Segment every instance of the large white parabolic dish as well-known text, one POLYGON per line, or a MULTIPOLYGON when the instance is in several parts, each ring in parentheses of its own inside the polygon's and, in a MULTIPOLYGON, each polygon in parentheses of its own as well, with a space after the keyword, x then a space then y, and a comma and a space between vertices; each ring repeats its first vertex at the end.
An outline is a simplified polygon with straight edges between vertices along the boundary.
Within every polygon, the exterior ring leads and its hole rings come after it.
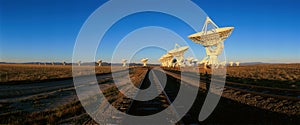
POLYGON ((123 58, 122 63, 126 63, 127 61, 128 60, 124 59, 123 58))
POLYGON ((198 44, 200 44, 206 47, 209 46, 213 46, 223 41, 228 38, 231 34, 234 28, 235 27, 222 27, 224 28, 219 28, 212 30, 199 32, 195 34, 193 34, 187 37, 190 39, 194 42, 198 44))
POLYGON ((168 51, 168 55, 169 54, 176 57, 177 61, 177 66, 181 67, 185 65, 183 64, 184 58, 184 53, 190 48, 187 46, 180 47, 178 44, 175 44, 175 46, 173 50, 168 51))
POLYGON ((148 58, 145 58, 140 61, 144 63, 148 61, 148 58))
POLYGON ((171 65, 173 58, 173 56, 167 53, 167 54, 161 56, 159 60, 161 63, 162 61, 162 66, 170 67, 172 64, 171 65))
POLYGON ((166 54, 161 57, 163 58, 173 58, 173 56, 169 54, 166 54))
POLYGON ((196 33, 189 36, 188 35, 189 40, 190 38, 194 43, 203 45, 205 47, 206 53, 206 57, 199 63, 201 64, 205 64, 204 66, 206 69, 206 65, 212 65, 213 68, 218 68, 220 64, 221 65, 226 64, 226 62, 220 62, 218 59, 218 57, 222 52, 224 48, 224 42, 231 34, 234 29, 234 27, 226 27, 220 28, 208 17, 207 17, 201 32, 196 33), (213 27, 212 29, 209 29, 209 25, 213 27))
POLYGON ((140 61, 143 63, 143 66, 147 66, 148 58, 145 58, 140 61))
POLYGON ((177 55, 183 53, 189 49, 189 47, 187 46, 182 47, 176 48, 167 52, 171 55, 177 55))

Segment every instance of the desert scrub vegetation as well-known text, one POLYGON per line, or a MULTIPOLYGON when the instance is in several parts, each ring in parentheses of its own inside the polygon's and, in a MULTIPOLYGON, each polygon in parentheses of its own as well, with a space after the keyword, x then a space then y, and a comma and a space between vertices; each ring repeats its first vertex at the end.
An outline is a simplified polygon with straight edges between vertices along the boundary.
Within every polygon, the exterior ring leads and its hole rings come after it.
POLYGON ((85 112, 79 101, 75 101, 63 106, 61 106, 55 109, 43 111, 41 112, 34 112, 18 111, 12 112, 2 115, 1 116, 1 122, 0 124, 57 124, 57 122, 63 119, 71 117, 85 113, 85 112))
MULTIPOLYGON (((89 118, 88 115, 85 115, 86 113, 83 107, 80 102, 81 101, 75 100, 66 105, 58 106, 57 108, 43 111, 31 112, 21 110, 17 110, 3 114, 0 115, 0 124, 16 124, 14 125, 23 124, 59 124, 67 119, 80 116, 84 115, 84 116, 84 118, 80 118, 76 119, 75 123, 66 123, 69 124, 82 124, 89 118)), ((117 87, 113 86, 109 88, 104 90, 103 89, 103 93, 110 103, 114 103, 122 94, 118 91, 117 87)), ((89 101, 93 101, 89 103, 91 104, 96 102, 98 101, 94 99, 99 99, 99 98, 96 94, 95 96, 92 96, 88 99, 85 100, 89 101)))
POLYGON ((300 64, 263 64, 259 65, 246 66, 234 67, 229 67, 227 68, 227 72, 228 76, 233 77, 245 78, 258 79, 274 80, 278 80, 285 81, 283 80, 290 81, 295 81, 300 80, 300 64))
POLYGON ((251 84, 266 86, 274 87, 287 88, 299 88, 300 86, 300 64, 262 64, 258 65, 243 66, 237 67, 227 67, 227 79, 228 81, 232 81, 251 84))
MULTIPOLYGON (((55 108, 43 110, 29 110, 21 108, 11 106, 13 103, 0 103, 0 110, 5 110, 0 115, 0 124, 57 124, 83 124, 88 120, 86 119, 91 119, 87 114, 78 99, 75 100, 63 105, 59 106, 55 108)), ((125 96, 119 91, 117 87, 112 85, 112 86, 105 88, 101 88, 105 97, 113 106, 118 106, 125 96)), ((22 101, 17 103, 21 105, 28 102, 32 105, 39 107, 39 105, 44 105, 44 101, 41 100, 46 98, 49 99, 55 98, 55 96, 47 95, 42 95, 22 101)), ((145 75, 147 70, 143 69, 136 69, 134 70, 130 70, 130 77, 133 82, 137 84, 141 82, 141 76, 145 75)), ((99 104, 98 100, 102 98, 98 95, 91 95, 84 101, 86 105, 90 105, 99 104)), ((103 84, 110 81, 110 79, 101 80, 99 84, 103 84)))
MULTIPOLYGON (((10 82, 31 81, 38 81, 56 79, 71 78, 72 76, 72 66, 68 65, 64 66, 60 65, 53 65, 55 66, 49 65, 44 65, 24 64, 0 64, 0 85, 1 83, 10 82)), ((100 67, 96 66, 95 69, 96 74, 107 73, 111 72, 110 66, 104 66, 100 67)), ((83 69, 86 66, 82 66, 83 69)), ((81 74, 84 75, 89 75, 87 74, 81 74)))
MULTIPOLYGON (((300 87, 300 64, 260 64, 258 65, 253 65, 241 66, 237 67, 235 66, 231 67, 227 66, 227 72, 226 81, 235 82, 254 85, 271 87, 284 88, 295 89, 299 89, 300 87)), ((199 72, 201 75, 201 79, 205 78, 204 73, 205 75, 205 72, 211 73, 211 69, 204 70, 202 65, 198 68, 188 68, 183 71, 188 72, 199 72)), ((180 73, 179 69, 177 68, 165 68, 165 70, 168 70, 176 73, 180 73)))

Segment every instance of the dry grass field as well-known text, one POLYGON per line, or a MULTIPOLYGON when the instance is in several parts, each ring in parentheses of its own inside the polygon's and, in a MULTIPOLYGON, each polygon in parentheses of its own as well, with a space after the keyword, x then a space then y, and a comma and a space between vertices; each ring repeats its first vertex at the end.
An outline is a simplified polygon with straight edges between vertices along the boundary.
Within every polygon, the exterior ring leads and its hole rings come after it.
MULTIPOLYGON (((28 81, 26 82, 36 81, 51 80, 56 79, 71 78, 72 76, 72 66, 70 65, 62 66, 64 65, 48 65, 20 64, 0 64, 0 84, 2 83, 9 82, 13 82, 28 81)), ((111 72, 110 67, 111 66, 102 66, 100 67, 96 66, 95 69, 96 74, 107 73, 111 72)), ((78 68, 85 68, 85 66, 82 66, 78 68)))
MULTIPOLYGON (((241 83, 257 85, 273 87, 287 88, 291 88, 295 89, 300 88, 300 64, 261 64, 257 65, 252 65, 236 67, 227 67, 227 81, 237 82, 241 83)), ((7 83, 21 82, 22 83, 36 81, 53 80, 57 79, 70 78, 72 77, 72 65, 61 66, 63 65, 45 65, 23 64, 0 64, 0 84, 7 83)), ((96 74, 107 73, 111 72, 110 66, 105 66, 99 67, 95 67, 96 74)), ((200 73, 204 73, 204 69, 200 68, 200 73)), ((85 66, 81 66, 80 68, 85 68, 85 66)))
MULTIPOLYGON (((7 64, 0 64, 1 81, 0 84, 3 91, 2 98, 0 98, 0 124, 84 124, 88 121, 92 121, 92 120, 85 111, 76 96, 76 93, 71 79, 55 81, 34 83, 31 81, 39 81, 72 78, 72 67, 68 65, 67 66, 57 65, 53 66, 49 65, 41 65, 7 64), (17 82, 21 84, 10 84, 10 83, 17 82), (8 96, 9 94, 15 95, 17 96, 8 96)), ((227 67, 227 81, 275 87, 299 89, 300 83, 300 64, 262 64, 260 65, 254 65, 235 67, 227 67)), ((109 74, 103 74, 111 72, 110 67, 106 66, 95 68, 97 74, 102 74, 104 75, 99 75, 98 83, 104 94, 110 103, 116 107, 114 108, 120 108, 124 98, 124 95, 119 92, 115 86, 113 86, 114 82, 109 74)), ((146 72, 145 68, 130 68, 130 78, 135 86, 138 86, 146 72)), ((199 71, 203 74, 204 70, 200 67, 199 71)), ((199 69, 194 68, 193 71, 197 71, 199 69)), ((238 109, 235 107, 231 107, 230 109, 238 109)), ((286 103, 282 103, 285 108, 284 104, 290 105, 286 103)))
POLYGON ((300 88, 300 64, 261 64, 259 65, 254 65, 235 67, 228 67, 227 70, 227 80, 237 82, 251 84, 266 86, 274 87, 287 88, 300 88))
MULTIPOLYGON (((47 93, 42 92, 42 95, 36 94, 30 95, 26 98, 18 97, 15 98, 21 98, 17 100, 14 100, 15 97, 10 98, 6 98, 0 99, 0 124, 82 124, 89 119, 91 119, 85 111, 78 99, 72 82, 70 83, 63 83, 65 84, 69 84, 72 86, 62 89, 55 89, 47 93)), ((124 95, 118 91, 118 90, 113 84, 112 77, 103 77, 107 75, 100 75, 98 83, 103 93, 107 98, 109 102, 115 105, 122 101, 124 95)), ((129 73, 134 85, 138 86, 141 81, 146 73, 146 69, 141 68, 139 69, 130 69, 129 73)), ((92 104, 97 102, 98 95, 94 95, 96 96, 91 96, 88 100, 92 104), (96 100, 93 99, 96 98, 96 100)), ((39 84, 35 84, 36 86, 28 84, 24 86, 28 85, 42 89, 45 88, 52 88, 48 86, 43 86, 39 84)), ((2 85, 3 89, 5 89, 5 86, 10 86, 8 85, 2 85)), ((24 92, 24 95, 27 95, 26 92, 32 93, 29 91, 24 92)), ((9 85, 11 86, 22 86, 18 84, 18 85, 9 85)), ((10 87, 11 91, 17 91, 10 87)), ((72 67, 68 67, 70 68, 65 68, 66 71, 72 67)), ((126 76, 121 76, 121 78, 125 77, 126 76)), ((50 82, 55 84, 56 82, 50 82)))
POLYGON ((294 82, 300 80, 300 64, 263 64, 259 65, 244 66, 236 67, 228 67, 227 72, 229 74, 229 78, 230 77, 246 78, 257 79, 275 80, 288 81, 294 82))
MULTIPOLYGON (((249 65, 236 67, 236 66, 231 67, 227 67, 226 77, 226 81, 235 82, 254 85, 271 87, 284 88, 295 89, 299 89, 300 87, 300 64, 259 64, 255 65, 249 65)), ((211 71, 210 69, 205 70, 204 71, 203 66, 200 66, 198 70, 194 68, 185 68, 184 71, 189 72, 195 72, 199 71, 199 73, 203 75, 207 71, 210 75, 211 71)), ((174 68, 170 70, 179 70, 174 68)))

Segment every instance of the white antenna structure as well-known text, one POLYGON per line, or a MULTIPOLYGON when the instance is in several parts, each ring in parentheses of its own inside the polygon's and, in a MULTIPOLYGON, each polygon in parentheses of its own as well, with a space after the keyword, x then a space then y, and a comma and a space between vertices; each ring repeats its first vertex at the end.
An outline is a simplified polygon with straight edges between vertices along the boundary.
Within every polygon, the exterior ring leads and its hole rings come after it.
POLYGON ((162 63, 161 66, 166 67, 171 67, 172 65, 173 56, 167 53, 168 54, 166 54, 162 56, 160 56, 162 57, 158 60, 162 63))
POLYGON ((158 61, 161 62, 161 66, 164 67, 166 66, 166 62, 163 57, 160 57, 158 61))
POLYGON ((220 28, 208 17, 207 17, 204 25, 201 32, 194 34, 189 36, 189 40, 190 39, 197 44, 200 44, 204 46, 206 51, 206 57, 204 57, 202 61, 199 62, 199 64, 209 65, 214 68, 218 68, 220 66, 218 65, 223 65, 227 63, 225 62, 221 62, 218 60, 218 56, 223 53, 222 52, 224 48, 224 42, 231 34, 234 28, 235 27, 226 27, 220 28), (209 24, 211 24, 213 28, 212 29, 208 29, 209 24))
POLYGON ((147 58, 145 58, 140 61, 142 62, 144 67, 148 66, 147 65, 147 63, 149 59, 147 58))
POLYGON ((126 67, 127 60, 125 59, 123 59, 122 62, 122 66, 125 67, 126 67))
POLYGON ((232 67, 234 62, 230 61, 232 62, 229 62, 230 66, 232 67))
POLYGON ((81 66, 81 61, 79 61, 77 62, 78 66, 81 66))
POLYGON ((236 66, 240 66, 240 62, 236 62, 236 66))
POLYGON ((193 65, 192 63, 193 66, 197 66, 198 62, 198 59, 193 59, 192 61, 193 65))
POLYGON ((180 47, 176 42, 174 49, 169 51, 168 50, 168 54, 172 55, 172 56, 176 57, 177 63, 176 61, 177 65, 177 66, 182 67, 184 67, 185 66, 183 62, 184 60, 184 53, 190 48, 187 46, 180 47))
POLYGON ((97 62, 98 66, 102 66, 102 60, 98 60, 97 62))
POLYGON ((188 57, 186 60, 187 67, 188 65, 189 67, 193 66, 193 62, 194 58, 192 57, 188 57))
POLYGON ((63 60, 62 65, 65 66, 66 64, 65 60, 64 62, 63 60))

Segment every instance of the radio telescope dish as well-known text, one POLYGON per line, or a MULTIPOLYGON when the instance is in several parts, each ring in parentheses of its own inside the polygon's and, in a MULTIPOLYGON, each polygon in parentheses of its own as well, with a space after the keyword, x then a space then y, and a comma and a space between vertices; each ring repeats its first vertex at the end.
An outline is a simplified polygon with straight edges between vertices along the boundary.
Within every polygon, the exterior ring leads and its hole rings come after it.
POLYGON ((168 54, 169 54, 176 57, 177 61, 177 65, 180 66, 184 66, 184 64, 182 63, 184 60, 184 53, 190 48, 187 46, 181 47, 177 44, 176 43, 174 49, 169 51, 168 54))
POLYGON ((197 66, 198 60, 199 59, 193 59, 192 63, 193 63, 194 66, 197 66))
POLYGON ((232 68, 233 65, 233 62, 231 62, 233 61, 229 62, 229 64, 232 68))
POLYGON ((236 66, 239 66, 240 64, 240 62, 236 62, 236 66))
POLYGON ((173 56, 170 54, 166 54, 161 57, 163 60, 165 68, 166 67, 171 67, 172 65, 173 56))
POLYGON ((63 60, 62 65, 64 65, 65 67, 66 64, 65 60, 64 62, 63 60))
POLYGON ((81 66, 81 61, 79 61, 77 62, 78 66, 81 66))
POLYGON ((164 67, 166 66, 166 62, 165 58, 162 57, 164 56, 160 57, 158 61, 161 62, 161 66, 164 67))
POLYGON ((189 66, 194 66, 192 65, 194 58, 192 57, 188 57, 186 60, 186 64, 189 66))
POLYGON ((164 55, 160 57, 159 60, 162 64, 160 65, 163 67, 167 67, 168 65, 168 61, 166 57, 165 59, 165 55, 164 55))
POLYGON ((165 60, 164 55, 162 55, 159 59, 158 61, 161 62, 161 66, 164 67, 168 66, 167 65, 166 62, 166 58, 165 60))
POLYGON ((128 60, 124 59, 122 61, 122 66, 125 67, 126 67, 126 63, 127 61, 128 60))
POLYGON ((218 58, 217 58, 222 52, 224 48, 224 42, 231 34, 234 28, 235 27, 226 27, 220 28, 208 17, 207 17, 204 25, 201 32, 188 36, 188 38, 192 40, 194 43, 203 45, 205 47, 206 53, 206 57, 200 62, 199 63, 201 64, 210 65, 214 68, 218 68, 219 65, 226 64, 223 62, 219 62, 218 58), (209 24, 211 24, 213 28, 212 29, 208 29, 209 24))
POLYGON ((102 60, 98 60, 98 62, 97 60, 98 66, 102 66, 102 60))
POLYGON ((142 62, 144 67, 146 67, 147 66, 148 58, 145 58, 140 61, 142 62))

